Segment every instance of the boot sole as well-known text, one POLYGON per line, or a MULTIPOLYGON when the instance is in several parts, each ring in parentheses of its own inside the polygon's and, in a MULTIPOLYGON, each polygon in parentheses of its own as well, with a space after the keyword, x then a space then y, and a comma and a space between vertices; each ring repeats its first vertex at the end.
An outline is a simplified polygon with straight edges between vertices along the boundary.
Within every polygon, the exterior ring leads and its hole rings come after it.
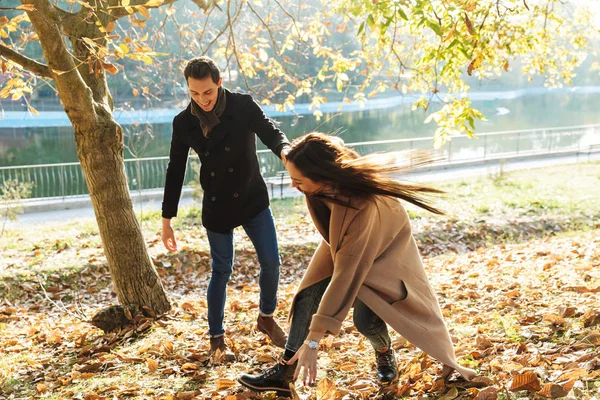
POLYGON ((238 378, 238 383, 239 383, 243 386, 254 391, 260 392, 271 391, 275 391, 277 396, 282 397, 291 397, 291 390, 287 389, 278 388, 272 387, 256 387, 247 383, 242 380, 238 378))

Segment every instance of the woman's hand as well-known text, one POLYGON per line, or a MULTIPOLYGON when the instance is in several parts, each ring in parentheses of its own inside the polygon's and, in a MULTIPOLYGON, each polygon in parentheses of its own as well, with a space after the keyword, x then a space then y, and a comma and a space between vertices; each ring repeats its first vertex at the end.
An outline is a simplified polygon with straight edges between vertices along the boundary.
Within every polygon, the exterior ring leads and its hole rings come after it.
POLYGON ((297 361, 298 361, 294 376, 294 383, 297 379, 303 369, 304 372, 303 381, 304 385, 313 385, 316 379, 317 369, 318 350, 309 348, 307 344, 303 344, 293 357, 286 363, 290 365, 297 361))

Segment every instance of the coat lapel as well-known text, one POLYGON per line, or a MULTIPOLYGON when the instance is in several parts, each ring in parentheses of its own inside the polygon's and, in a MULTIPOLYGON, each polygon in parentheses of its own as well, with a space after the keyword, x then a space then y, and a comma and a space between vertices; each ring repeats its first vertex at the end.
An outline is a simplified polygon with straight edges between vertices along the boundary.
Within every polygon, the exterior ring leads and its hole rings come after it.
POLYGON ((306 200, 308 209, 311 216, 311 218, 320 234, 327 243, 328 244, 330 244, 330 233, 328 233, 320 220, 317 216, 312 203, 310 196, 306 196, 306 200))
POLYGON ((362 207, 362 202, 356 200, 351 198, 348 202, 348 206, 344 206, 336 203, 330 202, 331 206, 331 214, 329 234, 331 252, 334 259, 342 240, 350 224, 362 207))

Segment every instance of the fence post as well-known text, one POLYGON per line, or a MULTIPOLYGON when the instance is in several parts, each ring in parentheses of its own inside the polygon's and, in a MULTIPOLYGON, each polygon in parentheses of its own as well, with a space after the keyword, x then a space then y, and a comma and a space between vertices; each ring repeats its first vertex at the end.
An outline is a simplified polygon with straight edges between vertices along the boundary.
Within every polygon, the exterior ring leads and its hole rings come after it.
POLYGON ((65 166, 63 165, 61 165, 60 172, 60 179, 61 193, 64 203, 66 197, 65 190, 65 166))
POLYGON ((484 154, 483 159, 485 160, 487 157, 487 140, 488 136, 486 136, 488 135, 484 136, 484 154))

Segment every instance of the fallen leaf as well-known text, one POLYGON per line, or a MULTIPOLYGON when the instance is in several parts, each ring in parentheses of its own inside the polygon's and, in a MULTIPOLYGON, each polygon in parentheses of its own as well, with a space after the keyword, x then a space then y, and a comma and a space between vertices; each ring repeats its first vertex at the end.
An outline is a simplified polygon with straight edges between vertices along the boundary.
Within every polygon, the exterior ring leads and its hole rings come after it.
POLYGON ((515 372, 513 376, 513 380, 509 390, 512 391, 517 391, 526 390, 531 392, 540 390, 541 386, 538 376, 533 371, 529 370, 522 373, 515 372))
POLYGON ((228 388, 236 385, 237 384, 235 381, 228 379, 220 378, 216 380, 216 386, 217 390, 220 390, 228 388))
POLYGON ((145 360, 150 373, 154 373, 158 368, 158 363, 154 360, 149 358, 145 360))
POLYGON ((477 395, 474 400, 497 400, 498 396, 498 390, 494 387, 487 387, 489 388, 482 389, 477 395))

